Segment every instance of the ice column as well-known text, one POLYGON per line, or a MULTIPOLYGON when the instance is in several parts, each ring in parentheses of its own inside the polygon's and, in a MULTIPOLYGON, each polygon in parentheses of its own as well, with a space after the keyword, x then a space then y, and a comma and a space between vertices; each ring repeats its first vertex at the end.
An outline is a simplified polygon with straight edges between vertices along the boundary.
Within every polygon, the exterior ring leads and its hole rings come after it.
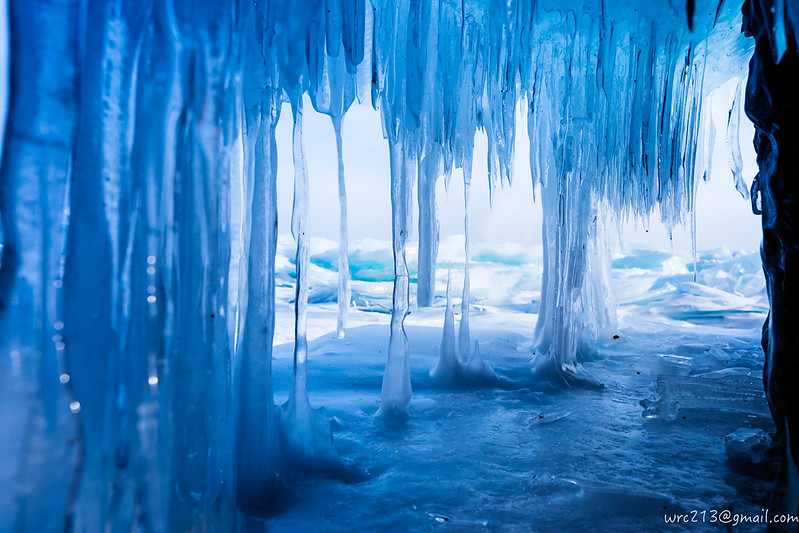
POLYGON ((410 362, 408 341, 404 328, 404 323, 409 307, 409 275, 405 252, 407 239, 411 189, 410 179, 416 172, 416 159, 408 132, 408 117, 405 111, 406 97, 405 71, 408 47, 400 45, 408 30, 408 2, 400 1, 394 6, 387 6, 378 13, 375 22, 375 34, 387 36, 389 43, 400 42, 387 48, 376 44, 376 65, 386 65, 381 76, 373 77, 373 82, 380 82, 381 96, 381 112, 384 132, 389 144, 392 223, 392 243, 394 262, 394 285, 388 356, 381 389, 381 404, 377 415, 389 417, 405 417, 411 398, 410 362))
POLYGON ((275 322, 275 289, 274 270, 277 239, 277 150, 275 130, 280 114, 282 96, 274 46, 266 45, 264 20, 268 15, 260 7, 245 2, 239 30, 244 37, 242 46, 241 103, 243 114, 243 176, 244 208, 241 278, 238 313, 241 317, 240 332, 233 369, 234 441, 234 467, 236 503, 239 508, 250 514, 261 515, 271 511, 280 494, 285 491, 281 474, 279 422, 273 399, 271 361, 275 322))
POLYGON ((381 391, 381 404, 377 414, 383 416, 405 416, 411 399, 410 361, 408 340, 404 328, 404 323, 409 307, 409 278, 405 252, 407 233, 407 216, 409 196, 409 175, 412 171, 400 140, 390 140, 391 190, 393 250, 394 260, 394 282, 389 351, 381 391))

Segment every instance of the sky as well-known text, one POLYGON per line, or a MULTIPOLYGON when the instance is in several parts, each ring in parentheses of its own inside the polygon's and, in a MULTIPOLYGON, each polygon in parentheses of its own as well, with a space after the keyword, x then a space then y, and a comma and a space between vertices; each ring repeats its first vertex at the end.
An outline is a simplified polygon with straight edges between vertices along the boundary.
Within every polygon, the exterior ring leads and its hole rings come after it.
MULTIPOLYGON (((388 142, 383 138, 379 113, 369 106, 355 104, 343 121, 344 157, 348 196, 350 241, 369 237, 387 240, 391 238, 388 142)), ((716 130, 711 179, 698 185, 696 211, 696 243, 699 250, 727 247, 731 250, 753 251, 759 247, 761 237, 760 218, 752 213, 750 205, 734 188, 726 136, 727 116, 736 84, 734 80, 720 87, 711 97, 712 113, 716 130)), ((480 132, 476 138, 470 208, 471 236, 474 243, 515 242, 534 245, 541 245, 541 204, 533 199, 533 189, 528 160, 529 151, 525 114, 521 113, 517 122, 516 157, 512 186, 495 191, 493 209, 489 206, 485 138, 480 132)), ((307 166, 309 174, 311 214, 310 229, 312 236, 338 240, 337 159, 333 127, 328 116, 315 113, 306 97, 303 130, 307 166)), ((292 157, 292 119, 290 106, 285 104, 277 127, 279 228, 280 233, 289 232, 294 179, 292 157)), ((625 248, 643 247, 684 252, 691 250, 690 224, 675 228, 671 237, 655 215, 648 224, 643 221, 631 221, 623 225, 622 244, 625 248)), ((441 238, 463 233, 463 187, 461 171, 454 171, 447 190, 443 179, 439 180, 437 189, 438 211, 441 238)), ((752 142, 754 128, 742 113, 740 139, 746 181, 749 185, 757 170, 752 142)))

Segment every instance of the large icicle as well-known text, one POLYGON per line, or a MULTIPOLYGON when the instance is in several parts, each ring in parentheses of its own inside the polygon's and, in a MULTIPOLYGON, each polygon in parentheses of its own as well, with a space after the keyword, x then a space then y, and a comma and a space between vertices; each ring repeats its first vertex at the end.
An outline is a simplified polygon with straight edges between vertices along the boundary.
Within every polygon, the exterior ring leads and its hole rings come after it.
POLYGON ((281 439, 282 453, 289 466, 299 470, 327 470, 334 475, 342 475, 344 470, 333 443, 329 420, 324 408, 312 409, 309 401, 307 387, 307 337, 308 271, 310 267, 309 200, 309 187, 302 133, 302 92, 291 92, 292 115, 294 120, 293 133, 293 150, 295 177, 294 184, 294 201, 292 215, 292 232, 297 242, 295 264, 296 274, 295 309, 295 337, 293 379, 288 401, 283 406, 281 439))
MULTIPOLYGON (((314 108, 319 112, 329 115, 334 129, 338 161, 339 238, 338 271, 338 291, 337 298, 339 311, 337 319, 337 337, 342 339, 345 333, 347 317, 351 301, 351 282, 348 255, 347 198, 343 152, 342 124, 346 112, 355 99, 355 81, 347 70, 349 64, 343 54, 337 54, 335 58, 328 55, 320 44, 309 52, 311 58, 309 62, 310 76, 317 83, 312 83, 309 92, 314 108)), ((328 28, 327 40, 327 50, 338 50, 341 43, 331 43, 330 39, 340 37, 335 29, 328 28)), ((339 3, 327 2, 331 14, 336 18, 336 13, 344 7, 339 3)), ((357 16, 348 9, 362 7, 348 5, 344 15, 357 16)))

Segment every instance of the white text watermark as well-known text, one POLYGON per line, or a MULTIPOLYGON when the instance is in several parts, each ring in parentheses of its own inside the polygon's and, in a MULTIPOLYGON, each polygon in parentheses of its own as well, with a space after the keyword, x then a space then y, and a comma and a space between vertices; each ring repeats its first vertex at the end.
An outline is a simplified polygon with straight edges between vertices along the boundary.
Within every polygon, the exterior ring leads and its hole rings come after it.
POLYGON ((694 510, 683 513, 668 514, 664 514, 664 520, 666 524, 690 524, 705 523, 730 525, 734 527, 743 524, 799 524, 799 515, 794 515, 772 514, 769 509, 763 508, 760 513, 754 514, 738 513, 727 509, 721 510, 712 509, 702 510, 694 510))

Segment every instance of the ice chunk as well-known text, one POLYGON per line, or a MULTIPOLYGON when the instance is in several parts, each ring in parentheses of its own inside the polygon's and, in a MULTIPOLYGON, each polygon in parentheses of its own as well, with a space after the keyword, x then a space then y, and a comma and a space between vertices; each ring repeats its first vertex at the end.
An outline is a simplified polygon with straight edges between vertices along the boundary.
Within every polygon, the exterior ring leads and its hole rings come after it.
POLYGON ((727 456, 730 461, 744 461, 752 463, 761 463, 766 459, 766 455, 771 445, 771 438, 766 432, 761 429, 751 428, 740 428, 733 433, 726 436, 725 441, 725 448, 727 456))
POLYGON ((641 404, 645 409, 643 415, 648 418, 658 417, 667 420, 677 420, 687 418, 717 418, 720 412, 739 417, 749 416, 762 421, 770 417, 762 384, 762 378, 750 375, 749 371, 742 369, 742 371, 728 370, 693 376, 659 375, 657 381, 657 391, 658 397, 657 401, 642 400, 641 404))

